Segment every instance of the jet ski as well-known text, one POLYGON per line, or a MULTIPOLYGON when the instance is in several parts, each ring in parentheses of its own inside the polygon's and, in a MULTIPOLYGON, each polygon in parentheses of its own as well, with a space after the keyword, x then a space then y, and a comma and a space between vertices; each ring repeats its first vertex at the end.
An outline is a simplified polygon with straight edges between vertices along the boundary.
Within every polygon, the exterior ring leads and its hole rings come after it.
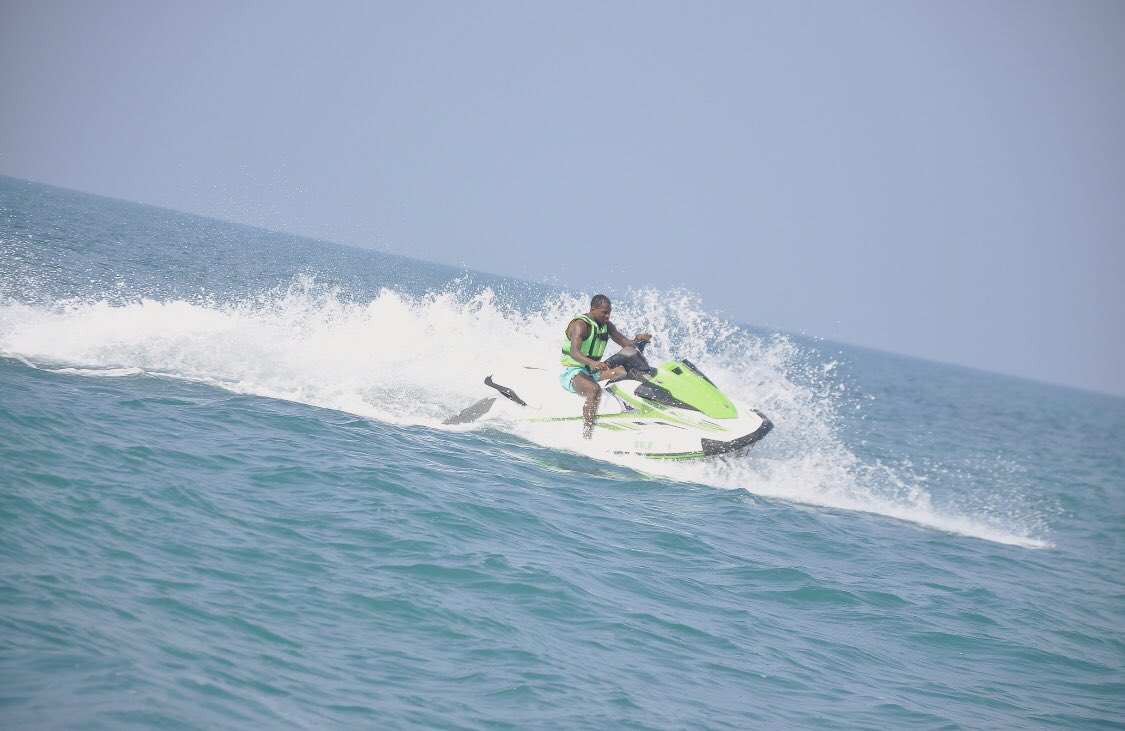
MULTIPOLYGON (((774 426, 760 410, 736 406, 690 359, 673 359, 652 368, 642 354, 646 343, 624 349, 605 361, 610 367, 625 366, 626 376, 604 384, 593 436, 594 447, 618 455, 634 455, 657 460, 695 460, 739 453, 761 440, 774 426)), ((501 411, 521 423, 535 440, 549 445, 569 442, 581 437, 583 397, 564 391, 557 382, 562 367, 536 364, 497 369, 483 380, 493 393, 446 420, 445 424, 466 424, 501 411)))

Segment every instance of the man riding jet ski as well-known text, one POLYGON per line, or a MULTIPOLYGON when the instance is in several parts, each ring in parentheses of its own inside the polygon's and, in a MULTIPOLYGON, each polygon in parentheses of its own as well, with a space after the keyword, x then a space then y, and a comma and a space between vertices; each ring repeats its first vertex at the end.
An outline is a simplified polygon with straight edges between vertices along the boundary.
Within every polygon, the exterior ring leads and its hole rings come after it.
POLYGON ((622 335, 609 319, 612 309, 610 299, 602 293, 592 297, 589 314, 575 316, 568 325, 563 338, 560 362, 565 368, 560 377, 560 383, 567 392, 581 394, 585 399, 583 410, 583 437, 590 440, 602 392, 598 382, 604 379, 610 381, 624 377, 627 370, 622 366, 612 366, 600 360, 611 337, 620 347, 626 348, 651 341, 651 334, 640 334, 631 340, 622 335))
POLYGON ((609 322, 610 302, 601 294, 592 301, 590 314, 576 316, 568 325, 562 347, 563 372, 559 380, 564 390, 552 385, 551 370, 546 364, 517 366, 496 370, 483 381, 500 395, 482 399, 444 422, 449 425, 473 422, 488 413, 498 403, 525 426, 535 440, 549 445, 568 442, 576 436, 574 429, 581 422, 585 436, 597 428, 596 444, 614 454, 635 455, 656 459, 687 460, 734 453, 755 444, 773 428, 768 418, 758 410, 736 407, 689 359, 671 360, 652 368, 642 354, 651 337, 644 333, 633 340, 622 337, 609 322), (624 348, 604 362, 599 360, 610 337, 624 348), (574 392, 586 396, 582 416, 575 414, 574 392))

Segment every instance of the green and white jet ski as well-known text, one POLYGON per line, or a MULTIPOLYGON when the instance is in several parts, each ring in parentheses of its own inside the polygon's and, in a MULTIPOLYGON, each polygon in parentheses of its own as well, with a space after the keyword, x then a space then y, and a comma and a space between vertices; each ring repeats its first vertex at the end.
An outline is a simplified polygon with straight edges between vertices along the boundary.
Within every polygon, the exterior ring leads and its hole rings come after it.
MULTIPOLYGON (((735 406, 701 370, 688 359, 669 360, 652 369, 645 360, 641 349, 627 348, 606 361, 612 367, 623 364, 627 369, 626 377, 604 385, 593 437, 595 448, 617 455, 632 455, 661 460, 693 460, 737 453, 760 441, 774 426, 759 410, 735 406)), ((535 441, 549 445, 565 445, 581 438, 583 397, 565 392, 558 383, 562 366, 526 365, 495 370, 483 383, 497 394, 483 399, 446 420, 445 424, 465 424, 487 417, 514 418, 535 441)))

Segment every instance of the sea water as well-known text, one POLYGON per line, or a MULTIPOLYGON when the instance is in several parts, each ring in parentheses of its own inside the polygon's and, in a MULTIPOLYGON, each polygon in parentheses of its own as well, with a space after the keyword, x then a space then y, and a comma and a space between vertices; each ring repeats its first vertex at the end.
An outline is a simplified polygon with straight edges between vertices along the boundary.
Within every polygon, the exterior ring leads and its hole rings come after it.
POLYGON ((0 724, 7 728, 373 727, 378 728, 1122 728, 1125 706, 1125 400, 789 335, 732 322, 690 292, 632 288, 612 293, 618 326, 655 333, 654 358, 688 356, 735 399, 767 413, 776 429, 745 455, 707 463, 606 462, 585 451, 582 441, 537 445, 510 422, 444 428, 443 419, 487 394, 481 382, 490 365, 552 352, 570 315, 583 310, 589 296, 0 177, 0 724))

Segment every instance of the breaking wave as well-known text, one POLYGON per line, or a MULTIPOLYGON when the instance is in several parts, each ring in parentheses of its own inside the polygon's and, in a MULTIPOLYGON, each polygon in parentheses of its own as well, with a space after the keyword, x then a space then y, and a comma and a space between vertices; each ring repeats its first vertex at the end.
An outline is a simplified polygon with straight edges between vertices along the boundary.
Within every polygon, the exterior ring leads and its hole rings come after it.
MULTIPOLYGON (((586 308, 589 295, 557 294, 528 305, 461 281, 443 291, 417 296, 386 288, 363 301, 302 275, 283 287, 236 299, 63 300, 46 305, 10 301, 0 304, 0 353, 37 367, 80 376, 119 377, 146 375, 192 380, 240 393, 287 400, 343 411, 386 422, 443 429, 442 420, 484 395, 482 380, 491 364, 539 359, 558 347, 563 321, 586 308)), ((675 356, 693 359, 734 401, 761 409, 776 424, 773 433, 747 457, 707 463, 655 463, 641 459, 629 465, 646 474, 808 504, 880 514, 955 533, 1027 547, 1046 547, 1037 518, 1010 502, 985 509, 961 510, 939 505, 927 487, 928 475, 906 465, 891 466, 861 459, 841 436, 840 422, 862 409, 862 396, 850 391, 834 360, 784 334, 758 334, 707 311, 698 298, 689 292, 640 290, 614 300, 614 321, 627 332, 649 331, 656 335, 650 354, 653 361, 675 356)), ((486 427, 518 431, 517 425, 494 423, 486 427)), ((560 447, 582 450, 578 438, 560 447)))

